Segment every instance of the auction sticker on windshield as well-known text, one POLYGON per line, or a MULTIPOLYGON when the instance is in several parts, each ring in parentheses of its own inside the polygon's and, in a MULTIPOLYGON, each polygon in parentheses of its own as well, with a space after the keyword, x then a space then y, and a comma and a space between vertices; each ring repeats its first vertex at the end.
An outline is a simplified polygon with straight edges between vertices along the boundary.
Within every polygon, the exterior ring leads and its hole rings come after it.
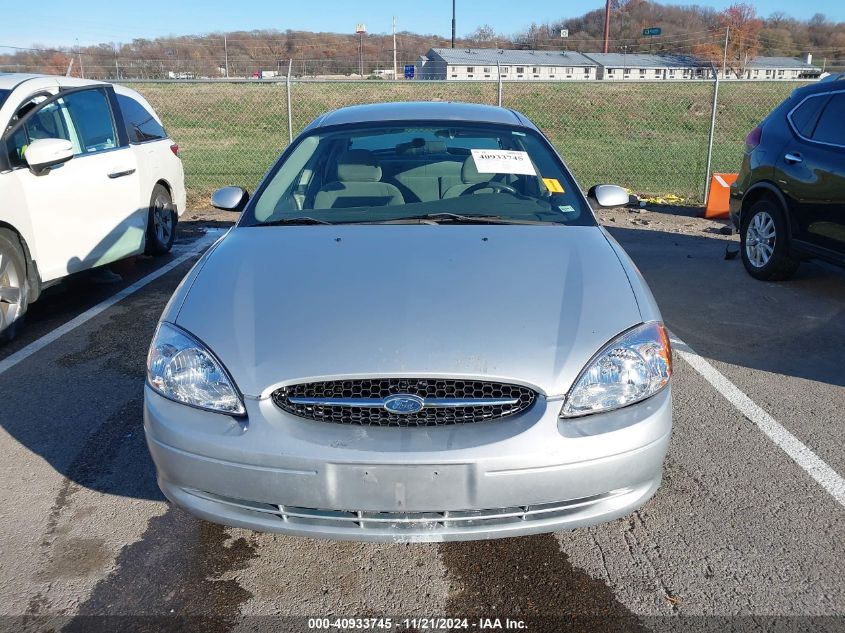
POLYGON ((543 182, 548 190, 552 193, 565 193, 564 189, 558 180, 554 178, 542 178, 543 182))
POLYGON ((471 152, 477 169, 479 173, 536 175, 536 171, 526 151, 472 149, 471 152))

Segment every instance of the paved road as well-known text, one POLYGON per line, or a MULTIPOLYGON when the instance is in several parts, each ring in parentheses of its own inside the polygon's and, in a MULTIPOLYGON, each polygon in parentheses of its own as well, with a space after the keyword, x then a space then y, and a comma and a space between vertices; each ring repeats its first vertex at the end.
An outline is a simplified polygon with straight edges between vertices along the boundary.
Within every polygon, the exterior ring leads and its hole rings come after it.
MULTIPOLYGON (((636 228, 611 230, 634 259, 654 290, 670 330, 808 450, 795 460, 740 411, 695 368, 676 354, 675 428, 661 491, 641 511, 609 524, 571 532, 488 542, 411 545, 329 543, 225 528, 196 520, 163 501, 143 440, 141 406, 145 354, 157 317, 191 262, 186 261, 1 374, 0 599, 0 627, 10 630, 203 630, 219 631, 306 630, 307 621, 283 616, 442 615, 476 618, 509 618, 527 621, 532 630, 646 631, 651 630, 795 630, 845 631, 845 508, 825 472, 810 474, 801 464, 808 453, 840 476, 845 470, 845 273, 819 265, 804 265, 795 281, 773 285, 750 280, 737 260, 724 260, 725 241, 636 228)), ((54 290, 34 307, 22 337, 0 352, 0 364, 121 288, 96 286, 81 277, 54 290)), ((138 260, 121 266, 126 286, 173 260, 138 260)), ((183 253, 199 237, 196 231, 182 239, 183 253)))

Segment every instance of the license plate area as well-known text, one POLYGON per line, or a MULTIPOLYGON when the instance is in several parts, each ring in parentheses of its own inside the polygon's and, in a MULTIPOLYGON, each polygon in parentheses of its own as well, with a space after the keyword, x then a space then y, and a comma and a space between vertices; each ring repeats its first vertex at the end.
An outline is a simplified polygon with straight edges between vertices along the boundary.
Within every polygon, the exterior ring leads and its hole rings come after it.
POLYGON ((331 464, 326 468, 330 495, 335 498, 333 507, 355 510, 394 512, 437 512, 451 508, 473 508, 472 500, 475 495, 475 483, 474 470, 470 464, 426 465, 387 465, 331 464))

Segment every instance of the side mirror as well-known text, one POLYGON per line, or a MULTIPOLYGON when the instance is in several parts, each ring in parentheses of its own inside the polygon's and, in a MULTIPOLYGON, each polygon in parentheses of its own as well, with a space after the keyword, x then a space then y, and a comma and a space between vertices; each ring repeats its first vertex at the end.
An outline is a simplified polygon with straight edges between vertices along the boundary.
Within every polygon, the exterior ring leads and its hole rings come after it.
POLYGON ((615 207, 627 205, 629 202, 629 195, 625 189, 616 185, 602 184, 594 186, 588 193, 588 197, 594 198, 600 207, 615 207))
POLYGON ((249 199, 249 193, 244 188, 233 186, 227 186, 214 191, 211 198, 211 203, 213 207, 223 210, 241 212, 245 206, 249 199))
POLYGON ((42 175, 48 173, 52 167, 59 165, 73 158, 73 148, 72 144, 69 140, 52 138, 34 140, 27 148, 24 153, 24 157, 31 171, 36 175, 42 175))

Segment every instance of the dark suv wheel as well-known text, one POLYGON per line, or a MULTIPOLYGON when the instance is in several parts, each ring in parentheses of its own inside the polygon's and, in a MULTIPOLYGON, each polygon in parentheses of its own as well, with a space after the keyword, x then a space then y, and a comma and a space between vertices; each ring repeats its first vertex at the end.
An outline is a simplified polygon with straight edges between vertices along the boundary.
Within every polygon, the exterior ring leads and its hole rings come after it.
POLYGON ((749 275, 761 280, 784 280, 793 275, 800 262, 789 255, 788 233, 785 214, 779 202, 767 197, 755 202, 746 210, 742 214, 740 232, 742 261, 749 275))

